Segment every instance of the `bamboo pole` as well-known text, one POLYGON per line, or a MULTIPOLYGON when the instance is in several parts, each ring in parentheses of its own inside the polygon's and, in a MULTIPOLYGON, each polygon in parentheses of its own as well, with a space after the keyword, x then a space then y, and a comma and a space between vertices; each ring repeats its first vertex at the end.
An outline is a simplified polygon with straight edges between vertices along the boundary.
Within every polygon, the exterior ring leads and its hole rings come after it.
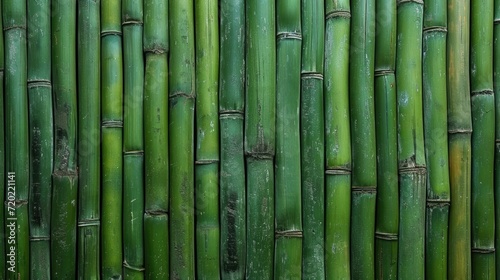
POLYGON ((276 38, 275 1, 269 0, 265 1, 249 0, 246 3, 246 34, 247 38, 246 59, 245 131, 245 138, 244 142, 246 159, 247 175, 247 262, 246 279, 273 279, 274 241, 274 174, 275 138, 276 86, 276 38))
POLYGON ((168 190, 169 171, 168 166, 168 66, 167 62, 168 44, 168 1, 148 0, 144 2, 144 51, 146 59, 144 94, 144 130, 145 152, 145 203, 144 228, 145 242, 144 246, 146 279, 169 279, 168 206, 169 199, 168 190))
MULTIPOLYGON (((5 112, 4 83, 5 64, 4 55, 4 39, 3 34, 0 37, 0 86, 0 105, 2 109, 0 113, 0 183, 0 201, 5 201, 5 194, 7 182, 7 174, 6 168, 7 164, 6 159, 6 143, 5 132, 6 128, 5 119, 5 112)), ((6 271, 6 256, 5 252, 6 246, 5 240, 0 241, 0 261, 3 265, 0 265, 0 277, 5 279, 6 271)), ((2 5, 0 1, 0 29, 3 33, 3 20, 2 5)), ((0 220, 4 221, 5 213, 5 207, 0 207, 0 220)), ((3 237, 5 233, 5 227, 0 227, 0 233, 3 237)))
POLYGON ((302 260, 302 279, 325 279, 325 255, 324 251, 325 233, 324 229, 325 213, 325 175, 324 171, 325 153, 324 145, 325 137, 325 131, 323 82, 325 41, 324 0, 302 0, 301 17, 303 38, 302 42, 301 97, 300 112, 301 132, 300 136, 301 144, 301 168, 303 237, 302 260))
POLYGON ((470 0, 448 0, 448 18, 447 23, 448 27, 447 42, 447 86, 448 108, 448 129, 450 192, 451 203, 450 208, 448 242, 448 279, 471 279, 471 242, 470 238, 471 232, 470 206, 471 176, 471 134, 472 130, 471 115, 469 71, 469 44, 470 0))
MULTIPOLYGON (((494 180, 495 196, 495 243, 496 245, 500 244, 500 176, 496 175, 500 173, 500 0, 494 0, 494 18, 493 41, 493 81, 495 100, 495 164, 494 162, 495 170, 494 180)), ((495 250, 495 264, 496 268, 500 267, 500 250, 495 250)), ((500 274, 500 270, 496 274, 497 278, 500 274)))
POLYGON ((472 278, 477 279, 495 279, 495 236, 494 195, 494 166, 495 108, 493 90, 493 32, 494 0, 481 1, 473 0, 471 4, 470 69, 471 89, 472 132, 471 201, 471 227, 472 251, 471 255, 472 269, 472 278))
POLYGON ((425 1, 424 6, 423 37, 423 85, 424 129, 426 160, 428 166, 427 187, 426 234, 425 261, 427 279, 447 279, 448 222, 450 202, 450 193, 448 155, 447 116, 446 75, 446 52, 447 18, 446 1, 425 1))
MULTIPOLYGON (((327 279, 349 279, 351 275, 351 248, 350 244, 351 214, 351 136, 349 102, 349 75, 350 47, 351 17, 349 1, 335 1, 327 0, 325 8, 326 15, 325 28, 324 94, 325 110, 325 138, 326 186, 325 201, 325 273, 327 279)), ((369 264, 357 263, 362 268, 369 264)))
POLYGON ((244 122, 243 117, 244 113, 245 37, 245 0, 221 0, 220 5, 220 56, 219 71, 220 75, 219 92, 220 151, 220 225, 221 229, 220 236, 221 279, 241 279, 245 278, 246 258, 246 204, 245 169, 243 139, 244 122))

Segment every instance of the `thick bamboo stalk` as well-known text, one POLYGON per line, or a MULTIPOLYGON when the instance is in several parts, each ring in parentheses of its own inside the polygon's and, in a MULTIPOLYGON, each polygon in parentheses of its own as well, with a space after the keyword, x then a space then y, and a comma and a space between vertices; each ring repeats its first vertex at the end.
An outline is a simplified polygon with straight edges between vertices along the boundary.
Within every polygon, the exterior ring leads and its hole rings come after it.
MULTIPOLYGON (((351 251, 350 247, 351 207, 351 138, 349 100, 349 63, 351 22, 350 5, 349 1, 336 1, 326 0, 325 45, 324 79, 325 125, 325 160, 326 164, 325 221, 325 274, 327 279, 349 279, 351 275, 351 251)), ((362 267, 366 267, 358 263, 362 267)))
POLYGON ((169 177, 168 162, 168 66, 167 62, 168 42, 168 1, 147 0, 144 4, 144 50, 146 58, 144 102, 145 173, 145 206, 144 223, 145 245, 144 249, 145 259, 146 279, 169 279, 168 214, 168 181, 169 177))
MULTIPOLYGON (((3 109, 0 113, 0 201, 3 202, 4 201, 7 182, 6 159, 6 148, 5 129, 6 131, 5 122, 5 113, 4 100, 5 102, 4 93, 4 74, 5 70, 4 55, 4 39, 2 34, 0 37, 0 86, 0 105, 3 109)), ((0 277, 5 279, 6 267, 6 254, 5 252, 6 244, 3 240, 0 244, 0 261, 3 265, 0 265, 0 277)), ((2 5, 0 2, 0 29, 3 33, 3 20, 2 5)), ((5 207, 0 207, 0 220, 4 220, 5 207)), ((0 235, 4 236, 5 227, 0 227, 0 235)))
POLYGON ((472 266, 472 278, 477 279, 494 279, 496 270, 495 265, 495 236, 494 195, 494 172, 495 108, 493 90, 493 34, 494 0, 481 1, 473 0, 471 4, 471 25, 470 58, 471 98, 472 124, 473 130, 472 134, 471 201, 471 226, 472 252, 471 256, 472 266))
POLYGON ((169 64, 170 68, 169 75, 169 144, 170 202, 170 256, 170 277, 174 279, 195 279, 194 216, 194 120, 195 94, 195 55, 194 32, 194 9, 192 1, 173 0, 169 2, 169 46, 170 56, 169 64))
POLYGON ((53 108, 51 80, 50 1, 28 1, 28 18, 32 19, 28 23, 28 47, 27 51, 28 59, 28 87, 30 134, 30 182, 29 199, 30 243, 30 272, 32 279, 50 279, 50 219, 52 187, 51 175, 52 175, 54 151, 53 108))
POLYGON ((102 154, 101 160, 102 188, 101 235, 101 273, 103 279, 118 279, 122 278, 123 247, 122 242, 122 201, 123 195, 123 158, 122 154, 123 148, 123 60, 122 53, 121 0, 102 0, 101 5, 101 102, 102 144, 101 148, 102 154))
POLYGON ((350 103, 352 146, 352 190, 351 207, 352 211, 351 236, 351 257, 352 277, 356 278, 373 279, 375 275, 374 247, 375 225, 376 185, 377 181, 375 119, 374 90, 375 19, 375 0, 356 0, 351 3, 352 14, 351 27, 349 75, 350 79, 350 103))
MULTIPOLYGON (((7 211, 7 219, 16 218, 15 225, 11 230, 15 232, 15 245, 9 244, 7 253, 14 251, 15 259, 15 264, 7 264, 7 279, 29 278, 29 235, 27 206, 29 187, 29 149, 28 116, 27 73, 26 17, 26 2, 9 0, 2 3, 5 50, 5 78, 4 85, 5 89, 4 106, 5 110, 6 162, 6 172, 13 172, 15 179, 15 189, 7 188, 6 196, 15 196, 15 203, 5 203, 7 211)), ((9 230, 7 221, 5 230, 9 230)), ((12 201, 9 197, 6 201, 12 201)), ((7 232, 5 236, 11 236, 7 232)))
POLYGON ((377 157, 377 196, 376 207, 375 258, 376 262, 375 273, 377 279, 397 279, 397 264, 399 213, 399 199, 397 155, 397 104, 395 76, 396 50, 397 5, 395 0, 376 1, 376 24, 375 47, 375 106, 377 157))
POLYGON ((302 240, 303 236, 302 227, 300 146, 300 84, 302 35, 301 30, 301 0, 296 0, 291 1, 277 0, 277 64, 276 69, 277 73, 276 88, 276 148, 275 171, 275 242, 274 279, 297 279, 302 277, 302 240))
POLYGON ((325 197, 324 182, 325 178, 324 167, 325 158, 324 147, 325 132, 323 82, 325 37, 325 26, 324 15, 325 11, 324 0, 302 0, 301 17, 303 38, 302 45, 301 90, 300 119, 301 125, 301 168, 303 237, 302 260, 302 279, 325 279, 325 260, 324 247, 325 233, 324 229, 325 209, 324 205, 325 197))
POLYGON ((269 0, 265 1, 249 0, 246 3, 246 46, 246 84, 245 107, 245 138, 244 142, 247 168, 247 262, 246 279, 273 279, 274 247, 274 169, 273 162, 275 154, 275 123, 276 101, 276 34, 275 1, 269 0))
MULTIPOLYGON (((495 243, 496 245, 500 244, 500 176, 497 174, 500 174, 500 0, 494 0, 494 13, 493 46, 493 80, 495 100, 495 164, 494 162, 495 170, 494 180, 495 196, 495 243)), ((495 250, 495 254, 496 268, 500 267, 500 250, 495 250)), ((500 279, 500 271, 497 271, 496 276, 500 279)))
POLYGON ((471 232, 470 208, 471 148, 471 136, 472 128, 470 100, 469 65, 469 43, 470 0, 448 0, 448 15, 447 24, 448 28, 447 41, 447 86, 448 108, 448 129, 450 192, 451 203, 450 208, 448 242, 448 279, 471 279, 471 242, 470 238, 471 232))
POLYGON ((427 187, 426 234, 425 261, 427 279, 447 279, 448 222, 450 199, 447 124, 446 120, 447 114, 446 79, 446 50, 447 16, 446 1, 424 1, 423 42, 423 85, 424 129, 426 160, 428 166, 427 187))
POLYGON ((245 278, 246 256, 246 204, 245 169, 243 139, 244 122, 243 117, 244 112, 245 38, 245 0, 221 0, 220 5, 220 29, 219 98, 220 140, 220 223, 221 230, 220 237, 221 279, 241 279, 245 278))

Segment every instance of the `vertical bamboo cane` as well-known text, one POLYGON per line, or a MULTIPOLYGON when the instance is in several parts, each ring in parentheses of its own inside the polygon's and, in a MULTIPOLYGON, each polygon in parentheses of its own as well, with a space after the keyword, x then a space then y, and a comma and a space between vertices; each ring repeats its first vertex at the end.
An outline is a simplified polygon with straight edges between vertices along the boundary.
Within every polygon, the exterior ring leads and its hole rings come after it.
POLYGON ((145 205, 144 224, 145 244, 144 244, 146 279, 169 279, 168 230, 168 181, 169 177, 168 166, 168 66, 167 62, 168 44, 168 1, 158 0, 145 0, 144 5, 144 50, 146 61, 144 95, 144 121, 145 155, 145 205))
MULTIPOLYGON (((495 191, 495 224, 496 228, 495 233, 495 243, 497 247, 500 243, 500 174, 500 150, 500 0, 494 0, 494 12, 493 57, 493 80, 495 100, 495 167, 495 173, 494 177, 495 191)), ((500 268, 500 250, 496 249, 495 253, 496 268, 500 268)), ((500 278, 500 271, 496 272, 497 279, 500 278)))
POLYGON ((324 249, 325 235, 324 231, 325 211, 324 203, 325 199, 324 183, 325 177, 324 169, 325 156, 324 152, 325 130, 323 90, 324 55, 325 41, 324 0, 302 0, 302 12, 301 17, 303 38, 302 42, 301 101, 300 119, 301 125, 301 169, 303 230, 302 267, 302 280, 325 279, 325 258, 324 249))
POLYGON ((245 169, 243 139, 244 90, 245 64, 244 65, 245 47, 245 0, 221 0, 220 5, 220 57, 219 70, 220 74, 219 93, 220 145, 220 188, 221 234, 220 238, 221 254, 221 279, 241 279, 245 278, 246 256, 246 206, 245 169))
POLYGON ((472 133, 471 202, 471 226, 472 252, 471 256, 472 266, 472 278, 477 279, 495 279, 495 238, 494 195, 494 172, 495 108, 493 90, 493 36, 494 0, 483 1, 473 0, 471 4, 471 25, 470 66, 471 88, 472 133))
POLYGON ((169 88, 169 146, 170 200, 170 278, 177 279, 195 280, 194 217, 194 128, 195 84, 195 56, 194 33, 194 13, 192 1, 174 0, 169 2, 169 46, 170 55, 169 88))
POLYGON ((472 124, 471 119, 469 72, 469 42, 470 0, 448 0, 448 17, 447 22, 448 26, 447 43, 447 86, 448 108, 448 128, 450 192, 451 203, 450 208, 448 243, 448 279, 471 279, 471 242, 470 238, 471 230, 470 215, 471 141, 472 124))
MULTIPOLYGON (((325 103, 325 150, 326 156, 325 231, 325 273, 327 279, 349 279, 351 275, 351 249, 350 245, 351 213, 351 137, 349 103, 349 83, 350 39, 350 27, 351 17, 349 1, 336 1, 326 0, 325 45, 325 75, 324 79, 325 103)), ((356 263, 361 267, 366 267, 366 264, 356 263)))
POLYGON ((447 16, 446 1, 424 1, 423 39, 423 81, 424 129, 426 160, 428 167, 427 185, 426 236, 425 258, 426 272, 426 279, 447 279, 448 222, 450 201, 447 124, 446 120, 447 114, 446 83, 446 50, 447 16))
POLYGON ((53 166, 54 149, 53 144, 54 139, 52 101, 50 39, 50 1, 28 1, 28 42, 28 81, 30 136, 30 187, 29 194, 30 244, 30 274, 33 279, 50 279, 50 214, 52 185, 51 178, 53 166))
POLYGON ((246 85, 245 108, 245 147, 247 175, 247 262, 246 279, 273 279, 274 239, 274 171, 273 162, 275 154, 276 68, 276 39, 275 0, 260 1, 254 0, 246 0, 246 34, 247 38, 246 59, 246 85))
MULTIPOLYGON (((4 74, 5 70, 4 51, 4 39, 3 34, 0 37, 0 106, 1 110, 0 115, 0 201, 3 202, 4 201, 6 188, 5 188, 7 180, 6 173, 7 175, 6 166, 6 146, 5 131, 6 127, 5 120, 5 109, 6 109, 4 101, 4 74)), ((6 253, 5 249, 6 245, 4 238, 0 243, 0 262, 2 263, 0 266, 0 278, 5 278, 6 268, 6 253)), ((0 1, 0 29, 3 33, 3 21, 2 4, 0 1)), ((4 220, 5 207, 0 207, 0 220, 4 220)), ((5 227, 0 227, 0 235, 4 236, 5 227)))

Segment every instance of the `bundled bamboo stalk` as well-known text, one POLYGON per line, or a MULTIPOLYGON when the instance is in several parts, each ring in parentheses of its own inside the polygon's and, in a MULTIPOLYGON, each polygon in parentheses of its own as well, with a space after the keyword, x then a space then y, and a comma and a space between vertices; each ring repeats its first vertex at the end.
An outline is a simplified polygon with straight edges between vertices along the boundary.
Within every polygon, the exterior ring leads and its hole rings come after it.
POLYGON ((78 1, 78 33, 77 37, 78 65, 78 166, 79 177, 78 228, 78 279, 87 279, 91 277, 98 277, 100 269, 100 237, 100 138, 100 57, 100 1, 90 0, 78 1))
POLYGON ((244 93, 245 63, 245 0, 221 0, 220 5, 220 28, 219 99, 220 145, 220 225, 221 229, 220 238, 221 279, 241 279, 245 278, 246 258, 246 204, 245 171, 243 136, 244 93))
POLYGON ((496 270, 495 265, 495 236, 494 197, 494 163, 495 119, 495 102, 493 92, 493 32, 494 0, 481 1, 473 0, 471 4, 470 69, 471 89, 470 98, 471 102, 472 126, 473 130, 471 143, 472 147, 471 186, 471 230, 472 252, 471 256, 472 268, 472 278, 477 279, 494 279, 496 270))
POLYGON ((78 176, 77 171, 77 98, 76 49, 76 23, 77 7, 75 1, 67 1, 53 0, 51 17, 52 59, 52 79, 54 102, 54 120, 55 144, 54 169, 52 177, 53 188, 52 193, 52 204, 58 207, 51 207, 51 253, 51 279, 76 279, 76 264, 77 193, 78 176))
POLYGON ((446 60, 447 12, 446 7, 447 1, 424 1, 423 39, 423 95, 424 117, 424 129, 426 160, 428 168, 427 185, 426 235, 425 255, 426 279, 447 279, 448 222, 450 202, 450 193, 448 155, 448 142, 447 131, 446 60))
POLYGON ((101 163, 102 185, 101 240, 101 275, 103 279, 122 279, 122 264, 123 260, 122 231, 123 157, 122 153, 123 147, 123 70, 121 12, 120 0, 101 0, 101 102, 102 106, 101 127, 102 150, 101 163))
POLYGON ((351 231, 351 259, 352 275, 353 279, 373 279, 375 275, 374 245, 375 225, 376 186, 377 180, 375 120, 374 89, 375 24, 375 0, 356 0, 351 3, 352 11, 350 49, 349 57, 350 63, 349 73, 350 79, 349 89, 350 93, 350 113, 352 153, 352 166, 351 231))
MULTIPOLYGON (((500 244, 500 176, 496 175, 500 173, 500 0, 494 0, 494 18, 493 41, 493 81, 495 100, 495 161, 494 165, 495 171, 494 181, 495 197, 495 243, 496 245, 500 244)), ((495 250, 495 264, 496 268, 500 267, 500 250, 495 250)), ((500 275, 500 271, 496 271, 496 276, 500 275)))
POLYGON ((246 84, 245 107, 245 138, 244 143, 246 159, 247 197, 247 260, 246 279, 273 279, 274 233, 274 175, 275 137, 276 87, 276 38, 275 1, 271 0, 262 1, 248 0, 246 4, 246 46, 246 84), (261 28, 264 23, 265 28, 261 28))
POLYGON ((194 200, 194 121, 195 91, 195 56, 194 33, 194 10, 192 1, 173 0, 169 2, 169 42, 170 59, 169 84, 169 165, 170 201, 170 245, 170 276, 174 279, 195 279, 194 200))
POLYGON ((300 115, 301 131, 300 137, 301 145, 301 169, 303 233, 302 264, 302 279, 325 279, 325 254, 324 250, 325 234, 324 226, 325 212, 325 182, 324 164, 325 160, 325 131, 323 83, 325 41, 324 0, 302 0, 301 16, 302 30, 302 42, 301 93, 300 115))
MULTIPOLYGON (((3 109, 0 113, 0 201, 4 202, 6 188, 7 176, 6 165, 7 167, 6 158, 6 145, 5 132, 6 128, 5 123, 5 119, 4 94, 4 74, 5 70, 4 49, 4 39, 3 34, 0 37, 0 86, 0 103, 3 109)), ((6 243, 2 241, 0 244, 0 262, 4 265, 0 265, 0 277, 5 279, 6 267, 6 255, 5 253, 6 243)), ((3 33, 3 20, 2 5, 0 2, 0 29, 3 33)), ((0 207, 0 219, 4 221, 5 213, 5 207, 0 207)), ((0 228, 0 235, 4 236, 5 229, 2 225, 0 228)))
POLYGON ((144 98, 144 125, 145 157, 145 199, 144 232, 145 236, 144 247, 146 279, 169 279, 169 245, 168 208, 169 204, 168 187, 169 174, 168 165, 168 35, 168 2, 160 0, 145 0, 144 5, 144 35, 143 46, 146 59, 145 65, 144 98))
POLYGON ((448 15, 447 24, 448 28, 447 39, 447 68, 448 130, 450 191, 450 197, 452 202, 450 206, 448 244, 448 279, 471 279, 471 242, 470 238, 471 232, 470 208, 471 148, 471 136, 472 128, 470 98, 469 65, 469 43, 470 0, 448 0, 448 15))
POLYGON ((375 107, 377 154, 377 196, 376 209, 375 256, 376 261, 375 274, 377 279, 397 279, 398 254, 399 198, 397 154, 397 104, 395 72, 396 56, 396 43, 397 9, 396 1, 392 0, 376 1, 375 72, 375 107))
POLYGON ((52 185, 51 178, 53 166, 54 149, 53 108, 51 80, 50 1, 28 1, 28 25, 28 40, 27 45, 28 65, 28 74, 27 79, 28 85, 30 149, 30 183, 29 198, 30 244, 30 274, 38 279, 50 279, 50 220, 52 185))
MULTIPOLYGON (((349 1, 335 1, 327 0, 325 8, 326 19, 325 24, 324 100, 325 104, 325 160, 326 164, 325 223, 325 274, 327 279, 351 279, 351 263, 365 272, 366 267, 371 265, 360 260, 362 252, 354 252, 350 250, 361 250, 363 249, 350 247, 351 213, 351 136, 349 102, 349 72, 350 48, 355 46, 350 42, 351 20, 350 5, 349 1)), ((356 234, 368 234, 359 228, 356 234)), ((366 224, 367 230, 371 226, 366 224)), ((369 243, 369 239, 362 241, 369 243)))

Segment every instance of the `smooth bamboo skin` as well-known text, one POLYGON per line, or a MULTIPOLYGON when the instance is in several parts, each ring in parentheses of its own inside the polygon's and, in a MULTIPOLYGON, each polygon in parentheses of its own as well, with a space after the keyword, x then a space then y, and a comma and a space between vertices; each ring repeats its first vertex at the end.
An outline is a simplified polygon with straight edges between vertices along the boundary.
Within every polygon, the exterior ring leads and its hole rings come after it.
POLYGON ((9 0, 2 3, 5 50, 5 73, 4 86, 5 94, 4 99, 5 105, 6 167, 6 172, 15 172, 15 180, 16 186, 15 193, 16 205, 15 209, 16 225, 16 263, 14 272, 7 270, 6 279, 15 279, 22 278, 29 279, 29 235, 27 202, 29 189, 29 148, 28 113, 27 72, 26 17, 26 2, 9 0))
POLYGON ((174 279, 182 279, 191 280, 195 279, 194 194, 194 143, 195 70, 194 19, 194 9, 192 1, 173 0, 169 2, 169 48, 170 54, 169 69, 169 155, 170 213, 170 238, 169 242, 170 254, 170 277, 174 279))
POLYGON ((268 280, 273 279, 274 239, 274 169, 272 157, 267 159, 247 157, 246 161, 247 181, 247 186, 251 186, 247 191, 247 249, 247 262, 245 279, 264 279, 268 280))
POLYGON ((423 13, 423 2, 417 1, 399 2, 397 10, 397 47, 396 74, 398 113, 398 161, 400 192, 399 244, 398 251, 398 279, 425 279, 425 222, 426 188, 426 165, 424 145, 422 90, 422 35, 423 13))
POLYGON ((450 199, 447 124, 446 120, 447 114, 446 75, 446 48, 447 18, 446 1, 424 1, 423 39, 423 94, 424 116, 424 133, 426 160, 428 168, 427 187, 426 233, 425 262, 427 279, 447 279, 448 222, 450 199))
POLYGON ((220 236, 220 249, 221 279, 244 279, 246 264, 246 192, 245 179, 244 142, 244 83, 245 67, 244 63, 245 49, 245 0, 221 0, 220 5, 220 30, 219 99, 220 147, 220 225, 221 229, 220 236))
POLYGON ((144 219, 144 229, 145 235, 149 234, 147 239, 145 241, 145 263, 146 267, 145 274, 145 279, 169 279, 169 274, 168 263, 169 259, 168 248, 168 240, 169 236, 168 225, 168 215, 163 214, 159 215, 155 213, 151 213, 146 212, 144 219), (152 248, 155 246, 159 246, 159 248, 152 248))
POLYGON ((375 24, 375 0, 356 0, 351 3, 352 16, 351 20, 350 59, 349 70, 350 82, 349 86, 352 157, 351 238, 351 263, 353 279, 375 279, 375 265, 374 252, 376 188, 377 178, 375 120, 374 89, 375 24))
MULTIPOLYGON (((6 158, 5 119, 5 110, 0 111, 0 183, 0 201, 4 201, 5 196, 6 174, 6 158)), ((4 83, 4 74, 5 70, 4 55, 4 40, 3 35, 0 38, 0 84, 3 85, 4 83)), ((3 240, 0 244, 0 262, 4 263, 0 267, 0 277, 5 279, 6 265, 6 259, 5 248, 6 244, 3 240)), ((2 85, 0 88, 0 104, 4 105, 4 88, 2 85)), ((3 18, 1 3, 0 6, 0 30, 3 30, 3 23, 2 16, 3 18)), ((5 207, 0 207, 0 219, 4 220, 5 207)), ((3 235, 6 231, 5 227, 0 227, 0 235, 4 236, 3 235)))
MULTIPOLYGON (((493 77, 495 101, 495 164, 495 174, 494 179, 495 189, 495 224, 496 228, 495 235, 495 244, 500 244, 500 176, 496 175, 496 174, 500 174, 500 24, 500 0, 495 0, 494 5, 493 54, 493 77)), ((495 250, 495 260, 496 264, 495 267, 500 267, 500 250, 495 250)), ((496 274, 496 279, 500 279, 500 270, 496 274)))
POLYGON ((447 24, 448 28, 447 41, 447 86, 448 108, 448 122, 449 168, 451 199, 448 236, 448 279, 471 279, 471 242, 470 238, 471 232, 470 206, 471 154, 471 134, 472 130, 471 117, 469 71, 469 42, 470 0, 448 0, 448 15, 447 24))
POLYGON ((494 178, 495 108, 493 90, 493 32, 494 0, 482 1, 473 0, 471 4, 470 66, 471 88, 472 133, 471 202, 472 275, 472 279, 495 279, 495 233, 494 200, 494 178))
POLYGON ((301 85, 300 124, 301 130, 300 138, 301 144, 301 167, 303 242, 302 253, 302 280, 325 279, 325 259, 324 248, 325 232, 324 228, 325 210, 324 202, 325 198, 325 177, 324 173, 325 151, 324 147, 325 131, 323 82, 324 62, 324 47, 325 26, 324 15, 325 11, 324 0, 302 0, 301 16, 302 30, 302 52, 301 85))

